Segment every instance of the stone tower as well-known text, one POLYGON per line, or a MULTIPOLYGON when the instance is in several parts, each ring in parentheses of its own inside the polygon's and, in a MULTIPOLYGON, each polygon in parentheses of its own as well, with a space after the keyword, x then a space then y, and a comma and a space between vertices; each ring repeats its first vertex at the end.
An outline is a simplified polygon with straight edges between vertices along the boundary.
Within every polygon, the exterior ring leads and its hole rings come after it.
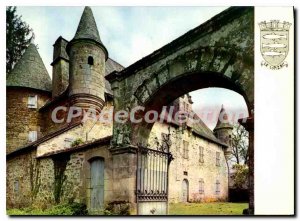
POLYGON ((232 131, 233 127, 229 120, 228 115, 225 110, 224 106, 222 105, 218 118, 218 120, 216 126, 213 131, 216 137, 224 143, 228 145, 228 147, 225 151, 225 155, 227 156, 231 154, 232 149, 231 145, 231 141, 232 131))
POLYGON ((75 36, 67 45, 67 51, 69 58, 69 94, 72 105, 87 109, 90 108, 96 108, 96 110, 100 112, 104 104, 105 98, 105 81, 104 77, 105 73, 105 63, 108 57, 108 53, 107 50, 101 41, 94 17, 90 7, 85 7, 78 26, 75 36))
POLYGON ((41 58, 35 45, 34 44, 30 44, 12 70, 7 74, 6 79, 6 123, 7 121, 6 130, 6 139, 7 153, 11 152, 38 139, 41 135, 42 120, 39 114, 39 110, 51 97, 51 79, 41 58))

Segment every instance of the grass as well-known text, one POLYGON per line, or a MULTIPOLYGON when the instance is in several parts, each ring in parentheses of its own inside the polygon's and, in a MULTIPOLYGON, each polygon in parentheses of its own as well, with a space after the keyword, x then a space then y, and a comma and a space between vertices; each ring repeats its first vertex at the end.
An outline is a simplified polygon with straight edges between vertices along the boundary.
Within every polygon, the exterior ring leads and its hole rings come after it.
POLYGON ((169 205, 169 215, 242 215, 244 209, 248 208, 248 203, 232 203, 226 202, 224 203, 216 202, 214 203, 174 203, 169 205))
POLYGON ((19 209, 7 209, 7 215, 14 216, 21 216, 40 215, 46 216, 49 215, 60 215, 73 216, 86 215, 89 213, 88 212, 85 205, 80 203, 71 203, 67 204, 60 204, 46 209, 30 208, 30 207, 19 209))

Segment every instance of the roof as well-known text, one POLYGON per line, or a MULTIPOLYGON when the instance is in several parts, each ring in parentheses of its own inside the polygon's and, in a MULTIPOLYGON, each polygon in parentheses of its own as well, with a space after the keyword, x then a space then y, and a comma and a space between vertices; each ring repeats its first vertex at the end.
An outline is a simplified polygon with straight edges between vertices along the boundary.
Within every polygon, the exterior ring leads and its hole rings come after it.
POLYGON ((219 115, 217 123, 215 129, 214 127, 214 131, 220 129, 229 128, 233 128, 233 127, 228 121, 228 116, 225 109, 223 105, 222 105, 219 115), (220 117, 220 115, 222 120, 221 122, 220 117))
POLYGON ((88 6, 86 6, 81 17, 77 30, 74 37, 69 43, 67 47, 67 53, 69 53, 69 49, 72 44, 78 40, 87 40, 92 41, 98 45, 102 48, 105 54, 106 60, 108 59, 108 52, 101 40, 100 37, 96 23, 96 22, 93 15, 92 9, 88 6))
MULTIPOLYGON (((196 113, 190 115, 194 117, 194 120, 187 120, 186 126, 192 130, 192 132, 193 132, 201 137, 220 145, 228 147, 226 146, 228 145, 224 143, 217 138, 214 134, 201 119, 196 113)), ((164 113, 165 114, 159 116, 161 120, 161 116, 163 118, 164 122, 171 124, 175 126, 182 126, 174 119, 175 113, 179 110, 174 109, 173 114, 173 115, 169 116, 169 113, 167 109, 164 113)), ((177 100, 176 100, 171 104, 173 105, 177 100)))
POLYGON ((20 147, 17 149, 11 152, 7 153, 6 157, 9 158, 24 152, 32 150, 32 149, 37 147, 40 144, 61 134, 69 130, 82 124, 81 122, 76 122, 78 123, 69 124, 60 129, 57 130, 42 137, 35 141, 20 147))
POLYGON ((80 20, 76 33, 73 39, 91 39, 102 44, 99 33, 97 27, 92 11, 90 7, 86 6, 84 9, 83 13, 80 20))
MULTIPOLYGON (((108 58, 106 62, 105 72, 105 76, 109 74, 114 71, 121 71, 125 68, 123 66, 112 59, 110 58, 108 58)), ((105 92, 108 94, 113 95, 113 92, 112 92, 110 83, 105 78, 105 92)))
POLYGON ((47 153, 43 155, 36 157, 38 158, 42 158, 59 155, 59 154, 70 153, 71 153, 83 150, 83 149, 85 150, 96 146, 97 145, 102 145, 106 144, 109 145, 111 140, 112 136, 106 136, 106 137, 90 141, 87 142, 77 146, 68 148, 55 151, 47 153))
POLYGON ((51 81, 50 77, 42 60, 35 45, 31 43, 25 51, 20 59, 15 65, 13 69, 7 74, 6 85, 9 86, 13 86, 24 87, 42 90, 47 91, 51 91, 52 86, 51 85, 51 81))
POLYGON ((224 146, 227 146, 227 144, 226 144, 221 141, 214 135, 213 131, 211 131, 203 121, 196 115, 195 116, 197 123, 194 123, 192 126, 193 132, 194 132, 199 135, 207 139, 224 146))

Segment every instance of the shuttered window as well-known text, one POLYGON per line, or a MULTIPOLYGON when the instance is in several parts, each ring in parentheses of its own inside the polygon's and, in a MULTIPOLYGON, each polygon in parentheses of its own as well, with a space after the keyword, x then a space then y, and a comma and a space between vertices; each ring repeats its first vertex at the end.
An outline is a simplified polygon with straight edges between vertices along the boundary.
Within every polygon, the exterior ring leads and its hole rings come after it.
POLYGON ((188 150, 189 146, 189 143, 188 142, 184 140, 183 143, 183 158, 188 159, 189 157, 189 148, 188 150))
POLYGON ((199 147, 199 161, 200 163, 204 163, 204 147, 200 146, 199 147))
POLYGON ((220 194, 220 181, 218 180, 216 180, 216 191, 215 191, 217 195, 220 194))
POLYGON ((200 194, 204 194, 204 181, 202 177, 199 181, 199 192, 200 194))

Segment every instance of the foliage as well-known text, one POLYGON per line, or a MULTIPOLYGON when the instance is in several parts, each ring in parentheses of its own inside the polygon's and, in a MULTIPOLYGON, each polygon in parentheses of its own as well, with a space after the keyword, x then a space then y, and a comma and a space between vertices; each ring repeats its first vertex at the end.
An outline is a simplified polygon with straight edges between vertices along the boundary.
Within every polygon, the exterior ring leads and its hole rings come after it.
POLYGON ((242 189, 245 188, 248 182, 249 170, 247 165, 245 165, 235 164, 233 167, 234 171, 235 171, 232 176, 234 183, 234 187, 238 189, 242 189))
POLYGON ((249 207, 247 203, 241 203, 215 202, 213 203, 171 203, 169 206, 169 215, 243 215, 243 210, 249 207))
POLYGON ((80 138, 78 138, 71 143, 71 147, 74 147, 84 143, 84 141, 80 138))
POLYGON ((7 214, 10 215, 60 215, 75 216, 79 216, 88 215, 88 212, 85 204, 79 203, 69 203, 67 204, 60 204, 44 210, 40 209, 29 208, 17 209, 13 209, 7 210, 7 214))
POLYGON ((8 6, 6 9, 6 69, 8 74, 12 69, 14 65, 21 57, 25 49, 27 48, 34 37, 34 35, 33 30, 29 27, 30 26, 23 21, 22 22, 22 17, 16 14, 17 10, 15 6, 8 6))
POLYGON ((248 148, 248 137, 249 135, 245 128, 239 124, 235 124, 232 133, 231 146, 232 144, 232 151, 231 160, 237 164, 248 164, 249 157, 248 148))

